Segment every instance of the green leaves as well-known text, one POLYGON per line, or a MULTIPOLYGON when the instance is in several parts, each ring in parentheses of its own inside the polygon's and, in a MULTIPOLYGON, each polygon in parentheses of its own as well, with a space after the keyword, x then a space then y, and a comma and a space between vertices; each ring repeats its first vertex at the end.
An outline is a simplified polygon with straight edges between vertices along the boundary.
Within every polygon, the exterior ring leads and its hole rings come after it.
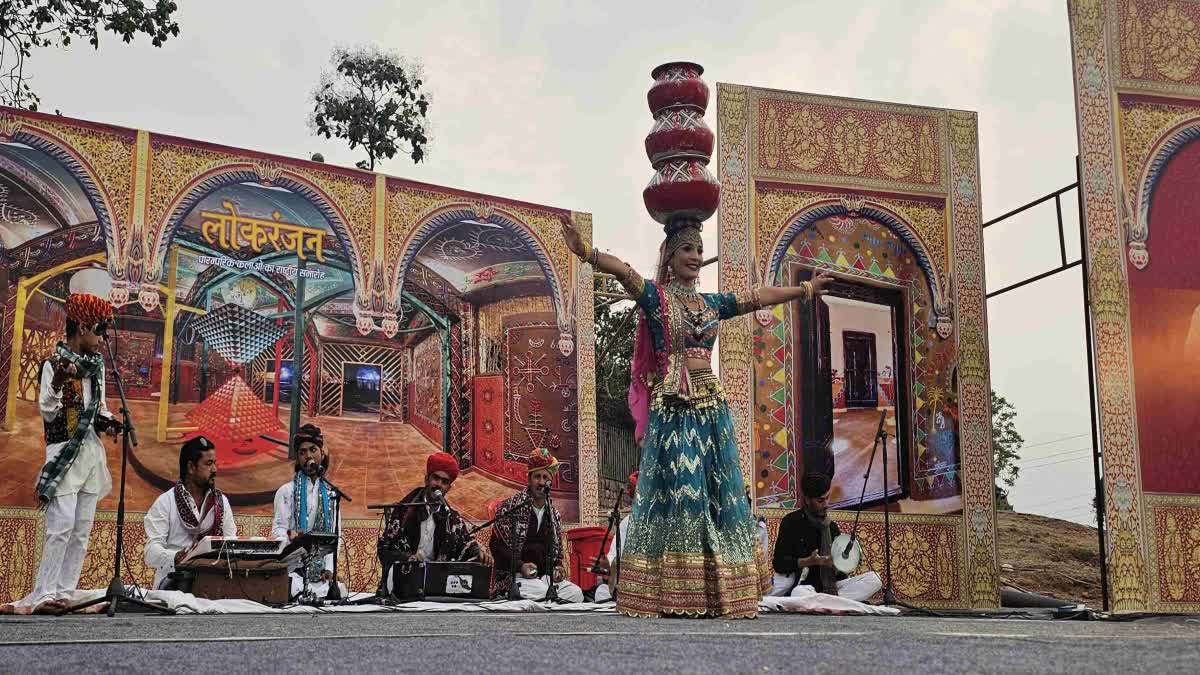
POLYGON ((352 150, 363 148, 368 158, 357 163, 360 169, 374 170, 378 161, 391 158, 403 151, 415 162, 423 161, 428 140, 426 124, 430 101, 422 89, 424 84, 420 76, 420 65, 406 61, 395 53, 370 46, 351 49, 339 48, 334 50, 331 59, 334 70, 323 74, 319 85, 312 95, 313 110, 310 119, 310 127, 317 135, 345 140, 352 150))
POLYGON ((25 59, 31 57, 33 49, 52 46, 69 47, 74 38, 84 38, 94 48, 98 48, 101 33, 108 32, 117 35, 127 44, 140 35, 148 36, 155 47, 160 47, 170 38, 179 34, 179 25, 171 18, 178 8, 176 3, 169 0, 157 0, 151 7, 141 0, 2 0, 0 4, 0 103, 36 111, 40 100, 29 84, 24 73, 25 59))
POLYGON ((992 443, 998 500, 1006 500, 1008 489, 1014 485, 1020 473, 1019 458, 1019 451, 1024 442, 1023 437, 1017 432, 1015 420, 1017 415, 1015 408, 1004 398, 991 391, 992 423, 992 443), (1006 488, 1000 487, 1001 482, 1006 488))

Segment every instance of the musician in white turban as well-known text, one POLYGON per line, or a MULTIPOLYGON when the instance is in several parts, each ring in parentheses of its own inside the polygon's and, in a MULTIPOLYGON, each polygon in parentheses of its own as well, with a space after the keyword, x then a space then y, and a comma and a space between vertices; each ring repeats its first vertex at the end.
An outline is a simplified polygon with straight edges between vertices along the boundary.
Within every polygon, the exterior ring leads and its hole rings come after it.
MULTIPOLYGON (((274 500, 273 537, 293 541, 303 533, 312 532, 333 534, 337 529, 334 520, 334 491, 324 479, 330 460, 320 427, 306 423, 297 432, 292 441, 296 456, 294 477, 277 490, 274 500)), ((297 561, 290 571, 290 595, 294 598, 302 592, 306 576, 311 590, 318 598, 325 598, 329 591, 329 583, 333 580, 334 554, 330 553, 324 557, 309 561, 305 566, 297 561)), ((345 585, 340 585, 342 597, 346 597, 345 585)))
POLYGON ((203 436, 197 436, 182 444, 179 459, 180 482, 159 497, 150 508, 143 521, 146 537, 144 558, 147 565, 155 568, 154 587, 165 590, 178 590, 182 578, 172 574, 191 548, 206 536, 237 537, 237 529, 229 500, 215 486, 217 471, 216 449, 212 442, 203 436))
POLYGON ((776 541, 773 559, 774 572, 771 596, 787 596, 796 597, 818 593, 834 595, 864 603, 883 588, 879 575, 872 571, 853 577, 848 577, 834 568, 831 548, 832 542, 840 533, 839 526, 828 517, 827 501, 831 486, 830 477, 810 472, 804 476, 801 483, 804 500, 804 507, 792 512, 783 518, 776 541))

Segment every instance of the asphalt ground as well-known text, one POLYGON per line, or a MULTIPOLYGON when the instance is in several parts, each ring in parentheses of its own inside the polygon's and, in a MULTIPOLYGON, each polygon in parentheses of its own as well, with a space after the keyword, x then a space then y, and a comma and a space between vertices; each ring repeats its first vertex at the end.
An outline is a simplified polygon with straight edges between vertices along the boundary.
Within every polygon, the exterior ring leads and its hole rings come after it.
POLYGON ((852 617, 768 614, 756 620, 632 619, 611 614, 539 613, 455 613, 155 616, 3 617, 0 621, 0 672, 297 672, 411 672, 436 673, 583 672, 760 673, 781 671, 846 674, 861 673, 1200 673, 1200 618, 1176 617, 1125 622, 921 617, 852 617))

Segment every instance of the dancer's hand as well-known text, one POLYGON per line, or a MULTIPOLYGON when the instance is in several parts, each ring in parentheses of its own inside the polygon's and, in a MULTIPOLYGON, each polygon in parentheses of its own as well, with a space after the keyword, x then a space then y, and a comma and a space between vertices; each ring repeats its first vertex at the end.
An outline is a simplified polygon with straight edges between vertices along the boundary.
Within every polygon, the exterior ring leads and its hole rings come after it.
POLYGON ((814 298, 825 295, 829 292, 823 288, 825 285, 832 281, 832 275, 827 272, 821 272, 814 276, 810 281, 814 298))
POLYGON ((559 219, 563 238, 569 250, 576 256, 582 256, 586 249, 581 235, 573 223, 573 217, 569 214, 560 214, 559 219))

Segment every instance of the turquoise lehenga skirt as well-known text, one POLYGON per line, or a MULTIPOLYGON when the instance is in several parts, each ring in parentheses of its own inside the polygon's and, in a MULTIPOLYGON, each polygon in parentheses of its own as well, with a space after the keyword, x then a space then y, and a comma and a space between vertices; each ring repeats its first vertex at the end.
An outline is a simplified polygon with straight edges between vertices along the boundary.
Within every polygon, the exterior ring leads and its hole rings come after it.
POLYGON ((654 394, 644 441, 636 494, 620 562, 617 599, 618 612, 636 616, 684 615, 735 618, 756 616, 760 597, 770 588, 770 576, 745 491, 733 423, 720 383, 710 369, 690 371, 692 397, 686 400, 654 394))

